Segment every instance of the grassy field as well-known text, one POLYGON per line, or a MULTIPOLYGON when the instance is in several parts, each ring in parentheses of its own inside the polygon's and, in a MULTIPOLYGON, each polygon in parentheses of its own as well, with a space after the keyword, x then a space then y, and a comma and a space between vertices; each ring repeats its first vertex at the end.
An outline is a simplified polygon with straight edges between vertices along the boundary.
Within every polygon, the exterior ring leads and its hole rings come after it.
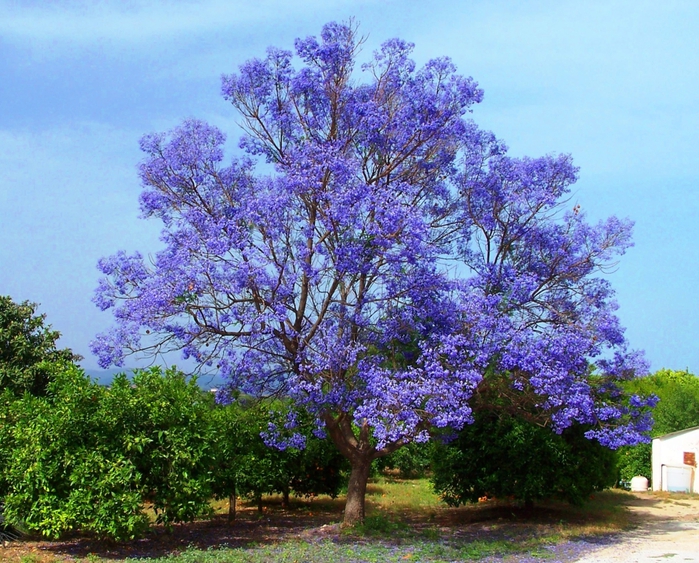
POLYGON ((225 516, 229 506, 223 501, 214 505, 217 515, 212 520, 177 526, 170 534, 156 528, 146 539, 119 544, 78 537, 59 542, 26 541, 14 543, 0 551, 0 559, 13 563, 43 563, 63 561, 115 562, 120 561, 155 561, 173 563, 221 563, 322 562, 333 563, 418 561, 431 563, 478 560, 496 555, 510 561, 551 559, 551 549, 571 540, 610 534, 628 528, 630 524, 624 502, 631 496, 622 492, 608 491, 598 494, 583 507, 573 507, 563 503, 547 502, 528 512, 505 500, 493 500, 460 508, 448 508, 432 492, 428 481, 383 478, 372 481, 368 489, 366 522, 354 529, 341 529, 339 525, 343 504, 343 498, 292 499, 291 509, 282 509, 280 498, 266 498, 263 512, 259 513, 253 505, 242 501, 236 522, 228 525, 225 516))

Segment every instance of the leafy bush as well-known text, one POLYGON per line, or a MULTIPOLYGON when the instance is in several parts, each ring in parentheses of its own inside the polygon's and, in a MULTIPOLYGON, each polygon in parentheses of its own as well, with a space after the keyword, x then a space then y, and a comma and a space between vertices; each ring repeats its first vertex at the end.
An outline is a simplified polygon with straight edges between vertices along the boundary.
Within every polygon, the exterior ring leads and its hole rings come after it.
POLYGON ((28 395, 10 405, 9 416, 12 421, 12 442, 6 474, 9 485, 5 500, 5 516, 10 523, 21 524, 31 531, 37 531, 48 537, 57 537, 67 531, 80 528, 115 537, 133 537, 146 527, 145 517, 141 514, 139 476, 130 470, 119 443, 105 443, 99 407, 107 390, 91 381, 75 367, 58 373, 55 380, 48 385, 48 397, 35 397, 28 395))
POLYGON ((44 394, 47 386, 57 372, 62 370, 64 365, 81 359, 68 349, 59 350, 55 344, 61 334, 44 325, 45 315, 36 314, 37 305, 27 301, 17 304, 8 296, 0 296, 0 392, 7 389, 16 396, 21 396, 25 391, 38 396, 44 394))
POLYGON ((75 366, 64 364, 47 385, 45 397, 25 393, 20 399, 8 388, 0 396, 0 498, 5 504, 6 521, 54 539, 71 530, 89 531, 104 537, 127 539, 139 536, 149 527, 143 506, 150 505, 156 513, 156 521, 167 526, 210 514, 210 496, 233 497, 238 494, 261 500, 262 494, 281 493, 287 502, 290 495, 337 494, 344 483, 346 461, 329 442, 314 437, 311 417, 300 415, 291 433, 300 436, 307 447, 270 448, 260 436, 271 424, 289 417, 288 407, 282 402, 267 403, 239 401, 229 406, 215 405, 212 395, 201 390, 195 381, 174 369, 137 370, 131 380, 123 374, 116 376, 110 388, 99 386, 75 366))
POLYGON ((209 414, 213 405, 213 398, 198 387, 195 378, 187 379, 184 374, 172 368, 164 372, 155 367, 148 370, 136 370, 132 382, 123 375, 117 376, 105 398, 102 413, 115 439, 121 441, 127 455, 141 476, 145 498, 151 502, 157 516, 156 521, 168 525, 175 522, 190 521, 209 512, 211 470, 213 454, 210 442, 211 422, 209 414))
POLYGON ((214 450, 214 465, 213 493, 220 498, 231 498, 231 509, 234 510, 233 504, 236 496, 244 496, 261 499, 262 495, 277 492, 276 484, 281 466, 275 458, 275 451, 267 448, 260 437, 260 433, 267 428, 265 422, 268 413, 259 405, 244 406, 239 402, 229 405, 216 407, 211 414, 213 421, 212 443, 214 450))
POLYGON ((435 447, 432 482, 436 490, 450 506, 477 501, 482 497, 511 497, 529 504, 536 500, 552 497, 559 497, 576 504, 584 502, 592 492, 614 484, 614 452, 584 437, 585 428, 579 425, 567 429, 560 435, 526 420, 505 414, 481 412, 476 415, 474 423, 464 428, 453 442, 435 447))
POLYGON ((334 498, 339 494, 341 489, 346 486, 350 468, 350 464, 345 457, 341 454, 330 440, 317 438, 312 434, 311 427, 307 426, 303 428, 306 438, 306 446, 303 450, 288 451, 286 462, 290 476, 290 487, 296 496, 302 496, 309 497, 324 494, 334 498))
POLYGON ((389 470, 397 470, 402 478, 418 478, 423 477, 427 474, 431 467, 434 448, 434 442, 418 443, 413 442, 399 449, 385 457, 376 460, 377 468, 382 471, 389 470))
POLYGON ((267 446, 261 436, 274 423, 286 419, 290 412, 287 405, 279 401, 271 402, 252 402, 240 399, 230 405, 218 406, 213 413, 213 442, 216 453, 214 491, 219 498, 231 497, 236 494, 260 500, 263 494, 282 494, 287 504, 291 491, 298 496, 310 496, 320 494, 337 495, 345 482, 346 460, 328 440, 321 440, 313 435, 313 425, 311 419, 302 413, 294 417, 296 422, 290 434, 297 434, 306 445, 302 448, 284 445, 282 449, 267 446))
POLYGON ((652 449, 652 445, 650 444, 641 444, 637 446, 620 448, 617 454, 618 482, 621 487, 628 489, 630 488, 631 479, 636 476, 642 476, 647 478, 649 483, 652 483, 652 470, 651 465, 652 449))
POLYGON ((46 398, 25 394, 22 399, 3 403, 2 416, 12 424, 3 434, 5 513, 7 521, 54 538, 68 531, 78 529, 117 539, 133 538, 143 533, 149 524, 143 509, 145 501, 152 501, 158 521, 166 524, 192 519, 209 511, 211 460, 209 455, 208 422, 211 401, 197 386, 175 370, 161 371, 157 368, 136 373, 131 383, 122 374, 109 389, 96 384, 75 367, 67 367, 48 385, 46 398))
POLYGON ((627 382, 624 387, 628 392, 645 395, 655 394, 659 399, 658 403, 653 412, 655 423, 653 430, 653 436, 661 435, 699 425, 699 378, 686 371, 675 371, 663 369, 652 375, 627 382))

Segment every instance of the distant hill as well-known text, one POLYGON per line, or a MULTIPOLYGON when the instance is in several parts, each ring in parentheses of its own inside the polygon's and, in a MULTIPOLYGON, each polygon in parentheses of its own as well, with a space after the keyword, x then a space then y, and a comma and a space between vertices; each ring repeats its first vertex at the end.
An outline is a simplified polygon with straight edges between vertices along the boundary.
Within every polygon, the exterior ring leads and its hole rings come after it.
MULTIPOLYGON (((112 368, 107 370, 93 369, 84 369, 85 373, 95 380, 101 385, 110 385, 115 375, 121 373, 126 373, 130 378, 133 368, 112 368)), ((225 383, 225 381, 221 375, 216 374, 214 375, 200 375, 198 378, 198 383, 201 388, 207 390, 214 388, 221 388, 225 383)))
POLYGON ((124 372, 130 374, 132 370, 128 369, 116 368, 118 369, 109 369, 105 370, 95 369, 84 369, 85 373, 102 385, 110 385, 113 379, 116 374, 124 372))

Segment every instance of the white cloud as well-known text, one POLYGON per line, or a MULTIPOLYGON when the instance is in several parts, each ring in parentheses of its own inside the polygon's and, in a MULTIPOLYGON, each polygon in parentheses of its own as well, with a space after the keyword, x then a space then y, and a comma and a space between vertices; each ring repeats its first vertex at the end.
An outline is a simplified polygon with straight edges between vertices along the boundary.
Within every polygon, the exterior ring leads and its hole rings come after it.
POLYGON ((263 0, 253 3, 237 0, 168 1, 152 2, 142 0, 129 2, 119 1, 93 2, 42 2, 35 5, 0 4, 0 36, 15 43, 33 42, 45 45, 64 42, 75 45, 93 44, 106 41, 127 45, 219 31, 226 28, 240 28, 263 22, 284 21, 297 16, 307 16, 319 10, 334 10, 349 7, 360 8, 365 4, 376 4, 378 0, 263 0))

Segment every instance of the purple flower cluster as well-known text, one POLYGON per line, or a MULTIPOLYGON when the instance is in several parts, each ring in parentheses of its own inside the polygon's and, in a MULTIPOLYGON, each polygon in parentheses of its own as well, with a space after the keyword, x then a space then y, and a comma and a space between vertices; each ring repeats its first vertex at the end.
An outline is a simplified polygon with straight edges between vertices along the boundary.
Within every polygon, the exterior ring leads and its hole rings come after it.
POLYGON ((286 414, 286 419, 283 423, 269 422, 267 431, 261 432, 261 437, 266 445, 283 451, 290 448, 299 449, 304 449, 306 445, 306 436, 295 431, 298 426, 296 415, 292 410, 286 414))
MULTIPOLYGON (((631 222, 614 218, 592 226, 577 206, 568 210, 567 196, 578 172, 567 155, 517 159, 507 155, 507 146, 467 117, 483 96, 473 79, 459 76, 448 58, 432 60, 419 70, 409 56, 413 45, 391 39, 361 68, 367 81, 358 83, 354 67, 358 46, 355 27, 335 23, 325 26, 320 37, 296 40, 295 53, 269 48, 266 58, 247 61, 236 74, 223 77, 222 94, 238 110, 245 133, 239 144, 248 156, 224 166, 224 135, 214 127, 192 119, 167 134, 146 135, 140 145, 146 156, 140 167, 142 214, 162 220, 164 249, 149 261, 119 253, 98 263, 105 276, 97 288, 95 304, 114 311, 116 326, 92 345, 102 365, 122 365, 124 354, 149 349, 181 349, 184 356, 220 370, 234 387, 253 394, 283 393, 314 414, 343 452, 378 456, 408 442, 428 440, 431 427, 459 428, 471 421, 470 401, 487 373, 508 374, 511 390, 535 397, 536 408, 548 411, 558 432, 576 422, 590 424, 589 436, 613 448, 647 439, 649 401, 625 397, 617 384, 646 370, 642 356, 628 350, 609 283, 599 276, 631 245, 631 222), (274 166, 267 176, 254 167, 259 158, 274 166)), ((273 426, 264 438, 279 447, 302 447, 290 429, 273 426)))

